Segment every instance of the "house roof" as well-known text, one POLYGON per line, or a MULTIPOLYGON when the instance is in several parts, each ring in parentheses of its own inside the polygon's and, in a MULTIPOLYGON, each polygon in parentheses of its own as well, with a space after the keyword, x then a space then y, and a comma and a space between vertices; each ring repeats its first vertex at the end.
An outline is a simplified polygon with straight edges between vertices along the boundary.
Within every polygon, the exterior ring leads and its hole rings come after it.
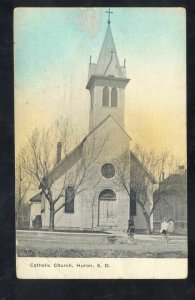
POLYGON ((185 182, 186 182, 187 176, 187 171, 185 171, 182 175, 178 174, 172 174, 164 179, 161 183, 161 184, 169 182, 174 183, 180 183, 184 181, 185 182))
POLYGON ((28 200, 32 203, 33 202, 41 202, 41 192, 38 193, 28 200))
MULTIPOLYGON (((172 174, 164 179, 165 180, 161 181, 159 185, 160 185, 162 188, 164 184, 166 187, 162 192, 165 194, 169 194, 181 191, 183 192, 185 186, 187 189, 187 171, 185 171, 182 175, 178 174, 172 174)), ((159 193, 159 189, 158 188, 155 192, 154 190, 154 196, 159 193)))

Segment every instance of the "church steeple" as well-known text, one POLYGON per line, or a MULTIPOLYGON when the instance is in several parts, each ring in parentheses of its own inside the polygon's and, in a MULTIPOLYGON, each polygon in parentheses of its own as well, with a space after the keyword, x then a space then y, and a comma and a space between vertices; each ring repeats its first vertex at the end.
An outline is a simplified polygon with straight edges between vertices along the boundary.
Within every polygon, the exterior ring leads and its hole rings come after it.
POLYGON ((118 78, 126 78, 126 69, 125 62, 123 66, 120 65, 116 49, 113 38, 112 32, 111 30, 110 19, 109 19, 106 33, 100 52, 97 64, 92 63, 91 60, 91 55, 90 57, 89 74, 89 78, 90 80, 90 76, 96 75, 103 76, 114 76, 118 78))
POLYGON ((96 68, 96 75, 98 75, 109 76, 107 75, 114 76, 120 78, 125 78, 126 76, 125 77, 124 67, 120 66, 118 58, 116 49, 113 38, 110 24, 109 23, 107 29, 106 33, 102 47, 100 52, 99 57, 96 68))
POLYGON ((91 55, 90 57, 89 72, 88 83, 86 87, 90 92, 91 97, 90 120, 89 129, 91 130, 97 125, 106 117, 110 114, 116 119, 123 128, 124 126, 124 90, 129 81, 126 76, 126 70, 125 59, 123 67, 120 65, 116 49, 114 42, 112 33, 111 28, 110 14, 113 13, 110 10, 106 12, 109 15, 107 23, 108 23, 106 33, 100 52, 97 64, 91 62, 91 55))

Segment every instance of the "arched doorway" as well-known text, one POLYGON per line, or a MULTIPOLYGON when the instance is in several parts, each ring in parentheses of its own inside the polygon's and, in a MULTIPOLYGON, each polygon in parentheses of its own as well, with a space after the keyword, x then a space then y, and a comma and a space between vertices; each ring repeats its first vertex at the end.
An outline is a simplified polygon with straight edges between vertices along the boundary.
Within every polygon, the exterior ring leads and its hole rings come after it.
POLYGON ((112 226, 116 225, 117 219, 117 203, 116 194, 110 189, 104 189, 104 190, 100 192, 99 197, 99 226, 112 226))

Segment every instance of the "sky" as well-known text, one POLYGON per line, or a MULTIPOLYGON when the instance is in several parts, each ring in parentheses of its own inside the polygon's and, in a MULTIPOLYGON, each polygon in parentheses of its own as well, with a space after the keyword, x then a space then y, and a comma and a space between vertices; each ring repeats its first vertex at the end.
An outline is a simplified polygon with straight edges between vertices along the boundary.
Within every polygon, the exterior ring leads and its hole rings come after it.
MULTIPOLYGON (((87 83, 88 75, 89 58, 92 54, 92 62, 97 63, 99 54, 107 28, 107 8, 17 8, 14 12, 14 58, 15 102, 15 136, 16 154, 25 143, 27 138, 35 127, 49 126, 60 115, 70 119, 73 127, 83 133, 87 134, 89 129, 89 91, 85 88, 87 83)), ((116 48, 121 66, 126 58, 127 77, 131 79, 126 89, 125 112, 125 129, 132 139, 133 145, 139 144, 147 150, 169 150, 181 164, 186 164, 186 17, 184 8, 112 8, 111 27, 116 48)))

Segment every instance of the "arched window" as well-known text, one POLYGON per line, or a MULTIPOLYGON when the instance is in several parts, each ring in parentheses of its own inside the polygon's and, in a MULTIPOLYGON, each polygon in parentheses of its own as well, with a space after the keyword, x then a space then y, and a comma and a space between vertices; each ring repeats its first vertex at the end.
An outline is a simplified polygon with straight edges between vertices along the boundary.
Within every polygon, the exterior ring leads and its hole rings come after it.
POLYGON ((117 107, 118 105, 118 93, 116 88, 112 88, 111 93, 111 107, 117 107))
POLYGON ((107 86, 103 88, 102 100, 102 104, 104 107, 108 107, 109 105, 109 90, 107 86))
POLYGON ((130 216, 136 216, 136 192, 134 190, 130 190, 130 216))
POLYGON ((110 189, 106 189, 102 191, 101 191, 99 195, 99 200, 112 200, 112 201, 116 200, 116 194, 110 189))
POLYGON ((74 188, 73 186, 69 186, 66 188, 65 195, 65 213, 74 213, 74 205, 75 193, 74 188))

